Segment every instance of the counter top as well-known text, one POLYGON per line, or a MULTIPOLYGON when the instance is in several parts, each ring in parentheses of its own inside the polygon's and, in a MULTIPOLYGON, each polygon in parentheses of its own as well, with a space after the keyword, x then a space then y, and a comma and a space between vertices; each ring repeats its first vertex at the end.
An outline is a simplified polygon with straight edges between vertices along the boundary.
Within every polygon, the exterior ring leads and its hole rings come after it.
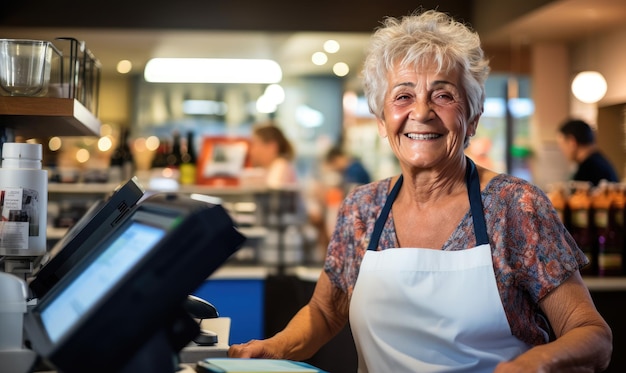
POLYGON ((626 277, 583 277, 583 279, 590 291, 626 291, 626 277))
MULTIPOLYGON (((225 265, 217 270, 210 278, 217 279, 261 279, 275 272, 274 266, 237 266, 225 265)), ((588 277, 586 276, 582 278, 590 291, 626 291, 626 277, 588 277)), ((286 273, 290 275, 294 275, 305 281, 316 282, 322 270, 322 267, 295 266, 286 269, 286 273)))

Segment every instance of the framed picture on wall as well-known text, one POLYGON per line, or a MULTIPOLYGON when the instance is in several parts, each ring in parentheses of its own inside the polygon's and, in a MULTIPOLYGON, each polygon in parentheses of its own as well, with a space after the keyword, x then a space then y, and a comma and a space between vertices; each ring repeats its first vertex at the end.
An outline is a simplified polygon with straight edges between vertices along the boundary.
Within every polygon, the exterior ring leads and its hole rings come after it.
POLYGON ((241 174, 244 168, 249 166, 249 139, 241 137, 205 137, 203 141, 201 153, 198 160, 196 180, 197 178, 197 184, 219 186, 238 185, 241 174))

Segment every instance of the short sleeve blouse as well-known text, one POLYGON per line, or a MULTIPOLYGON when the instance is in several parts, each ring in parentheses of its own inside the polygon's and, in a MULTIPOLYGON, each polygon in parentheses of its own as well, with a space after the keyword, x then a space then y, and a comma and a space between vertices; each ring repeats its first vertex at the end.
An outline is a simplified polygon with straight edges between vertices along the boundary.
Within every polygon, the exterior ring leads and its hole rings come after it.
MULTIPOLYGON (((589 262, 562 223, 550 201, 542 190, 527 181, 505 174, 500 174, 492 179, 481 193, 493 259, 494 270, 499 291, 511 330, 519 339, 532 345, 547 343, 546 325, 537 303, 567 279, 574 272, 589 262)), ((342 203, 328 249, 324 268, 332 283, 351 297, 362 259, 368 246, 375 222, 389 193, 391 178, 356 187, 342 203)), ((476 243, 471 215, 469 208, 461 222, 443 246, 443 251, 474 247, 476 243)), ((389 215, 379 241, 377 250, 398 247, 392 210, 389 215)))

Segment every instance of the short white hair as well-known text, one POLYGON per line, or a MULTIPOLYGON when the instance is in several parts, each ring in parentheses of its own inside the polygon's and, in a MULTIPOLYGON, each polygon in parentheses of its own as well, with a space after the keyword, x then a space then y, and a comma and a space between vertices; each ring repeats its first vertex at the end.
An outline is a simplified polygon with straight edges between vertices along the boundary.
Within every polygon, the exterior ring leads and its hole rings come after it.
POLYGON ((485 96, 484 84, 490 70, 488 60, 484 55, 478 34, 469 27, 446 14, 435 10, 429 10, 422 12, 417 12, 399 19, 390 17, 384 19, 381 26, 373 34, 362 72, 363 86, 370 110, 377 118, 383 118, 384 95, 387 89, 387 72, 398 63, 405 66, 424 66, 435 63, 439 71, 448 71, 457 67, 461 67, 461 83, 465 92, 468 104, 468 120, 472 120, 482 115, 485 96))

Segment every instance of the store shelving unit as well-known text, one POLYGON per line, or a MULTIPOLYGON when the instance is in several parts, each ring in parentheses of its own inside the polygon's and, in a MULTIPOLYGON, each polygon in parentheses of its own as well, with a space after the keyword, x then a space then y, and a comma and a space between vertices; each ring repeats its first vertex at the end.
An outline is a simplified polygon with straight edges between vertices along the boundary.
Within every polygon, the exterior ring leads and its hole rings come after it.
POLYGON ((56 136, 99 136, 101 122, 80 102, 76 99, 51 97, 24 97, 0 96, 0 128, 11 131, 16 136, 22 136, 26 138, 38 137, 37 138, 56 136))
MULTIPOLYGON (((268 188, 262 185, 218 186, 197 185, 182 185, 174 192, 189 194, 195 193, 218 198, 237 223, 241 232, 247 237, 249 246, 245 245, 232 263, 247 264, 267 264, 278 269, 281 273, 288 267, 306 264, 309 262, 304 237, 301 237, 302 246, 302 260, 294 259, 292 248, 284 244, 285 228, 289 225, 298 224, 298 228, 304 224, 304 220, 297 221, 293 211, 294 203, 285 203, 297 192, 292 189, 278 190, 268 188), (280 233, 276 242, 269 244, 266 239, 271 231, 280 233), (267 250, 274 250, 271 261, 267 262, 267 250)), ((48 195, 49 206, 56 207, 64 203, 72 203, 86 207, 99 199, 105 198, 113 192, 118 185, 117 183, 48 183, 48 195)), ((60 228, 49 225, 47 231, 49 241, 53 242, 63 237, 68 228, 60 228)), ((161 191, 147 189, 148 194, 161 191)), ((149 182, 139 180, 142 185, 147 186, 149 182)), ((49 216, 53 217, 55 213, 49 210, 49 216)))

